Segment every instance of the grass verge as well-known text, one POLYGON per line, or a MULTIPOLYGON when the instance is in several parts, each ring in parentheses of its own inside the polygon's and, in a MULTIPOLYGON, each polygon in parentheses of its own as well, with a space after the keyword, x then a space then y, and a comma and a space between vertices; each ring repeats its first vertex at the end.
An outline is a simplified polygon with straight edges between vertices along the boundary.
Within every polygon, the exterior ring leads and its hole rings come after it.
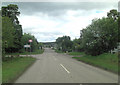
POLYGON ((65 53, 59 50, 55 49, 55 52, 60 53, 65 53))
POLYGON ((12 83, 12 81, 13 81, 20 75, 31 65, 35 62, 36 59, 31 57, 20 57, 18 58, 14 58, 11 60, 7 61, 3 61, 2 64, 2 83, 12 83))
POLYGON ((84 55, 84 52, 70 52, 67 54, 75 56, 80 56, 84 55))
POLYGON ((6 55, 23 55, 36 54, 41 54, 45 51, 43 50, 37 50, 34 52, 30 52, 32 53, 28 52, 18 53, 10 53, 6 55))
POLYGON ((87 55, 83 53, 70 53, 70 55, 78 55, 79 54, 83 56, 81 57, 73 57, 73 58, 83 62, 94 66, 99 67, 106 70, 116 73, 118 73, 118 57, 117 56, 119 55, 115 54, 106 53, 96 56, 87 55))

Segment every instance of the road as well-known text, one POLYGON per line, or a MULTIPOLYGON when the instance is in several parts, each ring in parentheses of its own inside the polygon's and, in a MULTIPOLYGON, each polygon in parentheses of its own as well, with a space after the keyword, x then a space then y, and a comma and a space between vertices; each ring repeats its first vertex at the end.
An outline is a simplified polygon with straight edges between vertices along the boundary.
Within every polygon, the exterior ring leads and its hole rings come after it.
POLYGON ((46 48, 44 53, 42 54, 32 56, 37 58, 37 61, 21 76, 14 82, 17 83, 117 83, 118 81, 118 77, 117 75, 110 72, 105 71, 103 70, 81 62, 71 58, 71 56, 65 54, 61 54, 57 53, 52 50, 48 48, 46 48))

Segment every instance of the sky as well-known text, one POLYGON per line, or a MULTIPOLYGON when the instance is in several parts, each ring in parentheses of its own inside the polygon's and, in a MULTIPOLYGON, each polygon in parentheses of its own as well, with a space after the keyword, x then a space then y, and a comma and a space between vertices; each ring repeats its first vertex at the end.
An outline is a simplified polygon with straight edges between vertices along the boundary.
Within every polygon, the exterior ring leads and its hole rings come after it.
POLYGON ((7 3, 6 2, 2 3, 3 6, 9 4, 17 4, 19 8, 20 13, 21 13, 19 17, 18 18, 23 29, 24 34, 25 33, 30 33, 36 37, 39 42, 53 42, 59 37, 61 37, 65 35, 70 36, 72 40, 80 37, 80 30, 81 30, 90 24, 91 24, 92 20, 96 18, 99 18, 106 17, 108 12, 112 9, 118 9, 118 3, 116 2, 19 2, 7 3))

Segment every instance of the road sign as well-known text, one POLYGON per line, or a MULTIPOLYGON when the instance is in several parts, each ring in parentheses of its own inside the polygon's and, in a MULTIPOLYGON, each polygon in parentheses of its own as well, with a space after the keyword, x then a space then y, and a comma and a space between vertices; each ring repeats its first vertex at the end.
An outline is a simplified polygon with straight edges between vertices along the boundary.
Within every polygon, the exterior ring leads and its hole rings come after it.
POLYGON ((30 48, 30 45, 24 45, 25 48, 30 48))
POLYGON ((32 42, 32 40, 29 40, 29 42, 32 42))

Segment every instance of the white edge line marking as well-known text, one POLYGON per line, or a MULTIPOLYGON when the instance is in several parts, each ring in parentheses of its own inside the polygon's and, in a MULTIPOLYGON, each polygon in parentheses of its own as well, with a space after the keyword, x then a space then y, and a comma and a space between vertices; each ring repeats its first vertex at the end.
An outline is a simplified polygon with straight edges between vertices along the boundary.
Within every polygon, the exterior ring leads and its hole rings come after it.
POLYGON ((67 73, 71 73, 61 64, 60 64, 65 70, 67 73))

